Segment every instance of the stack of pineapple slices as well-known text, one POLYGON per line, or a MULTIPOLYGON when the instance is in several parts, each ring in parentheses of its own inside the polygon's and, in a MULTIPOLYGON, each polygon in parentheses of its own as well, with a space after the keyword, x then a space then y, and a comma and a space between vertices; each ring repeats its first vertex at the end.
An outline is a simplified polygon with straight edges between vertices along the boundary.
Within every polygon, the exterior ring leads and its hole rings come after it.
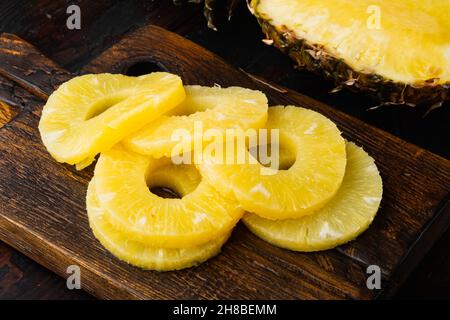
MULTIPOLYGON (((172 74, 160 72, 138 77, 106 74, 80 76, 69 81, 52 94, 44 108, 39 128, 45 146, 57 161, 77 165, 78 169, 85 167, 100 153, 93 178, 88 187, 86 204, 90 226, 101 244, 118 258, 141 268, 164 271, 186 268, 200 263, 217 254, 241 217, 251 231, 263 239, 278 246, 297 251, 312 251, 328 249, 353 239, 368 227, 376 214, 382 197, 382 181, 372 158, 360 148, 351 143, 346 143, 334 123, 316 112, 293 106, 268 108, 267 98, 262 92, 236 87, 227 88, 191 86, 183 86, 180 78, 172 74), (195 164, 174 164, 171 157, 179 145, 172 139, 174 130, 181 130, 192 138, 179 149, 194 153, 197 144, 209 139, 196 133, 196 126, 200 123, 204 130, 214 129, 224 133, 228 129, 256 129, 279 130, 280 146, 280 167, 270 174, 264 174, 265 167, 255 159, 241 163, 218 163, 211 155, 205 154, 202 161, 195 164), (167 187, 178 193, 179 198, 164 198, 151 191, 156 187, 167 187)), ((245 153, 247 160, 255 156, 246 145, 234 147, 245 153)))

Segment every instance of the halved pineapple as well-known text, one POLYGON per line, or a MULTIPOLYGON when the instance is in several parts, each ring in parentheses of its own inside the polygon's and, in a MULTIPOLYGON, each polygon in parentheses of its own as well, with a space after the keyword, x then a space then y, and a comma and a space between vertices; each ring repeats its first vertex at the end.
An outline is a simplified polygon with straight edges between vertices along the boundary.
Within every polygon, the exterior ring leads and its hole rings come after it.
MULTIPOLYGON (((344 175, 346 160, 345 142, 335 124, 325 117, 318 113, 307 109, 291 106, 270 107, 266 128, 271 129, 279 129, 280 149, 287 149, 295 156, 295 160, 291 167, 286 170, 279 170, 273 175, 267 175, 262 164, 249 161, 243 163, 225 164, 206 158, 199 166, 202 175, 221 192, 228 197, 234 196, 245 210, 259 215, 268 219, 278 219, 297 218, 310 213, 322 206, 335 195, 342 181, 344 175)), ((246 159, 253 156, 244 150, 247 154, 246 159)))
MULTIPOLYGON (((151 244, 130 240, 128 236, 114 228, 108 220, 108 216, 100 205, 96 195, 94 178, 89 184, 87 194, 87 198, 86 202, 89 221, 90 226, 95 236, 105 248, 118 258, 130 264, 146 269, 161 271, 177 270, 193 266, 205 261, 219 253, 221 247, 227 239, 228 235, 219 238, 197 247, 172 249, 153 247, 151 244)), ((192 186, 189 178, 187 179, 177 179, 179 185, 183 191, 191 190, 192 186)), ((169 172, 169 179, 173 174, 178 178, 180 172, 169 172)), ((162 178, 168 173, 160 172, 162 178)))
POLYGON ((384 102, 414 105, 421 102, 438 103, 450 98, 450 57, 449 53, 450 33, 450 20, 448 16, 450 11, 450 0, 401 1, 381 0, 251 0, 251 9, 261 25, 268 38, 272 40, 274 45, 294 59, 300 66, 319 72, 332 79, 339 85, 369 92, 384 102))
POLYGON ((63 84, 51 95, 43 109, 39 127, 43 142, 49 152, 57 161, 72 164, 80 164, 79 169, 90 164, 98 153, 108 149, 126 136, 142 127, 179 104, 184 99, 185 94, 181 79, 177 76, 168 73, 158 72, 138 77, 128 77, 123 75, 101 74, 86 75, 74 78, 63 84))
POLYGON ((179 146, 184 142, 173 137, 175 131, 185 131, 187 136, 191 137, 190 141, 185 140, 186 144, 177 149, 186 152, 194 148, 197 143, 204 140, 205 136, 195 132, 195 126, 202 126, 203 133, 209 129, 222 130, 229 128, 240 128, 244 130, 250 128, 259 128, 264 126, 267 119, 268 102, 266 97, 262 92, 238 87, 221 88, 217 87, 186 86, 186 99, 171 112, 172 116, 164 116, 124 140, 124 145, 132 151, 158 158, 171 156, 175 146, 179 146))
POLYGON ((96 190, 100 205, 107 212, 109 220, 113 226, 131 239, 148 243, 155 247, 171 248, 190 247, 201 245, 228 234, 243 215, 243 211, 236 202, 225 198, 210 185, 206 180, 202 179, 195 189, 180 199, 170 199, 160 197, 150 191, 160 180, 152 175, 160 169, 173 165, 170 158, 156 159, 128 151, 120 145, 116 145, 111 149, 101 154, 95 169, 96 190))
POLYGON ((329 249, 352 240, 368 228, 375 216, 382 198, 382 181, 373 159, 361 148, 352 143, 347 143, 347 169, 341 187, 335 196, 322 208, 310 215, 297 219, 278 220, 276 221, 265 219, 250 213, 244 216, 243 221, 250 230, 261 238, 277 246, 297 251, 315 251, 329 249))

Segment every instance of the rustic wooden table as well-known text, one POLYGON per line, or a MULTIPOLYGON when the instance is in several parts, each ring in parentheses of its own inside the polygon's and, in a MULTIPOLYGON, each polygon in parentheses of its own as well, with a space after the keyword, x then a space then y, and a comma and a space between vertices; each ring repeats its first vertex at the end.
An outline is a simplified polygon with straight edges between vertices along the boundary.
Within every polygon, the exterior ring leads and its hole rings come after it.
MULTIPOLYGON (((450 133, 450 102, 424 117, 424 110, 403 107, 368 109, 377 103, 361 95, 348 92, 329 93, 333 86, 315 75, 293 69, 290 60, 275 49, 261 43, 262 35, 256 21, 247 12, 244 7, 240 8, 231 21, 217 32, 208 29, 202 16, 201 8, 196 5, 173 6, 170 0, 101 0, 97 1, 79 0, 75 2, 80 6, 82 18, 81 30, 67 30, 66 25, 68 0, 3 0, 0 4, 0 32, 7 32, 16 34, 37 46, 42 52, 69 70, 76 71, 99 53, 101 48, 112 44, 123 34, 145 24, 152 23, 178 33, 216 53, 237 67, 320 100, 431 151, 450 159, 448 140, 450 133)), ((92 299, 89 295, 81 291, 70 291, 66 288, 65 281, 0 241, 0 299, 92 299)), ((450 231, 447 231, 433 248, 399 291, 397 298, 450 298, 450 257, 448 250, 450 243, 450 231)))

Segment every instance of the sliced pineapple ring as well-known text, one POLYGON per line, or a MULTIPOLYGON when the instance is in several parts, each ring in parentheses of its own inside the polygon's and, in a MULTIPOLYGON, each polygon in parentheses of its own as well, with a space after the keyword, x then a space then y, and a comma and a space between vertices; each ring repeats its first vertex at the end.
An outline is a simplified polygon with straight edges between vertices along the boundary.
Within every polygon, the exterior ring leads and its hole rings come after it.
MULTIPOLYGON (((94 178, 88 186, 87 197, 87 209, 90 226, 95 236, 105 248, 118 258, 130 264, 146 269, 161 271, 177 270, 197 265, 205 261, 219 253, 221 247, 227 239, 228 235, 219 238, 197 247, 173 249, 168 249, 153 247, 148 244, 130 240, 129 237, 114 228, 109 221, 104 209, 100 205, 96 195, 94 178)), ((188 181, 187 185, 180 183, 184 190, 189 190, 191 185, 188 179, 181 181, 188 181)), ((172 172, 178 176, 179 172, 172 172)))
POLYGON ((43 142, 50 153, 57 161, 72 164, 80 164, 79 169, 90 164, 98 153, 108 149, 126 136, 142 127, 179 104, 184 99, 185 94, 181 79, 177 76, 168 73, 158 72, 138 77, 129 77, 121 75, 103 74, 81 76, 74 78, 60 86, 49 98, 43 110, 39 128, 43 142))
POLYGON ((227 235, 243 215, 243 211, 236 202, 224 198, 203 178, 193 191, 185 195, 180 199, 169 199, 160 197, 150 191, 149 187, 155 187, 156 178, 152 178, 153 174, 161 168, 172 165, 171 160, 167 158, 155 159, 126 150, 120 144, 102 153, 96 166, 95 171, 96 190, 101 207, 107 211, 109 220, 115 228, 134 240, 151 243, 154 247, 173 248, 198 246, 227 235))
POLYGON ((259 237, 277 246, 297 251, 313 251, 329 249, 352 240, 368 228, 375 216, 382 198, 382 181, 373 159, 362 149, 351 143, 347 143, 347 169, 341 187, 333 199, 313 214, 297 219, 279 220, 275 221, 262 218, 254 214, 246 214, 243 220, 247 227, 259 237))
POLYGON ((285 107, 280 106, 269 108, 269 115, 267 125, 267 129, 279 129, 280 142, 281 148, 286 148, 295 154, 296 160, 288 170, 279 170, 275 175, 268 175, 264 174, 263 166, 257 161, 255 165, 249 161, 243 164, 227 164, 217 163, 214 159, 210 161, 206 159, 199 166, 202 175, 227 197, 234 196, 245 210, 255 213, 268 219, 280 219, 297 218, 310 213, 321 207, 335 195, 343 179, 346 162, 345 142, 335 124, 325 117, 316 112, 307 109, 291 106, 285 107))
POLYGON ((222 88, 216 87, 186 86, 186 99, 171 112, 172 116, 164 116, 124 140, 124 146, 135 152, 159 158, 163 156, 170 157, 175 146, 181 142, 172 138, 174 130, 183 130, 193 139, 180 149, 186 152, 193 149, 194 145, 205 137, 195 133, 195 125, 201 125, 203 132, 209 129, 223 130, 227 128, 240 128, 244 130, 251 128, 261 128, 266 124, 268 104, 267 99, 263 92, 237 87, 222 88))

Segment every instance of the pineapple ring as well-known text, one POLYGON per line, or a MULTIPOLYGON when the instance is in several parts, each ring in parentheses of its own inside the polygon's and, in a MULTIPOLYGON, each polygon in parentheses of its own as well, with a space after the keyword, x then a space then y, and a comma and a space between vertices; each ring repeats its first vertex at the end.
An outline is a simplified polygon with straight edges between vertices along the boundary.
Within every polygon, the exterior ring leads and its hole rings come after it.
POLYGON ((173 130, 184 130, 191 139, 181 148, 184 153, 193 149, 196 144, 203 140, 204 135, 195 134, 195 126, 201 124, 203 132, 209 129, 224 130, 228 128, 240 128, 244 130, 251 128, 260 128, 264 126, 267 120, 268 100, 262 92, 239 87, 221 88, 217 87, 185 86, 186 94, 186 99, 169 114, 159 118, 157 122, 151 123, 125 139, 123 143, 127 148, 137 153, 152 156, 156 158, 165 157, 171 157, 175 146, 181 143, 172 138, 173 130))
MULTIPOLYGON (((279 129, 280 143, 281 147, 288 147, 296 156, 296 160, 288 170, 279 170, 273 175, 263 175, 264 168, 260 163, 228 164, 217 163, 214 159, 206 159, 199 166, 201 174, 209 181, 223 194, 227 197, 234 196, 246 211, 255 213, 265 218, 274 220, 279 219, 298 218, 304 215, 309 214, 321 207, 335 195, 342 181, 345 171, 346 157, 345 142, 335 124, 325 117, 318 113, 307 109, 292 106, 282 107, 270 107, 267 125, 268 129, 279 129)), ((245 149, 248 158, 252 157, 249 152, 245 149)))
POLYGON ((246 214, 243 219, 246 226, 255 234, 266 241, 283 248, 298 251, 314 251, 330 249, 354 239, 369 227, 374 218, 379 207, 382 196, 382 181, 373 159, 362 149, 351 143, 347 143, 347 152, 348 158, 346 172, 341 187, 333 199, 313 214, 299 219, 291 219, 274 221, 262 218, 254 214, 246 214))
POLYGON ((81 169, 90 164, 98 153, 108 149, 128 135, 142 127, 177 105, 184 99, 185 95, 181 80, 178 76, 162 72, 158 72, 138 77, 132 77, 108 74, 86 75, 74 78, 63 84, 51 95, 43 109, 39 127, 43 142, 50 154, 59 162, 65 162, 71 164, 78 164, 77 169, 81 169))
POLYGON ((235 201, 225 199, 203 178, 194 190, 180 199, 172 199, 162 198, 149 191, 149 187, 155 187, 154 182, 150 181, 153 174, 161 168, 172 164, 170 158, 156 159, 128 151, 120 145, 116 145, 111 149, 101 154, 95 169, 96 192, 101 206, 107 211, 109 220, 115 228, 137 241, 150 243, 155 247, 169 248, 190 247, 201 245, 228 234, 243 215, 243 211, 235 201))
POLYGON ((96 196, 94 179, 89 183, 86 202, 88 217, 90 226, 95 236, 103 246, 115 256, 121 260, 133 265, 141 268, 162 271, 179 270, 197 265, 205 261, 218 254, 223 244, 227 241, 228 235, 211 241, 198 247, 173 249, 168 249, 153 247, 147 244, 133 241, 112 226, 109 222, 104 210, 100 205, 96 196))

